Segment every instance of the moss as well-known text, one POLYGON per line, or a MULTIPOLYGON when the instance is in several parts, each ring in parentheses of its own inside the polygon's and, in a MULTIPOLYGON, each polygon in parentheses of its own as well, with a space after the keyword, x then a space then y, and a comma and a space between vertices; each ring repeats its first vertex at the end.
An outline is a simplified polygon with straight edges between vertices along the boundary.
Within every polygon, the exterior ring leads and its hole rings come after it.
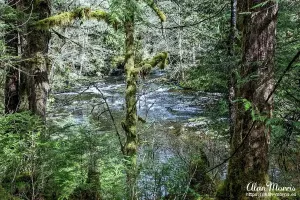
POLYGON ((93 19, 104 21, 108 24, 112 25, 116 28, 119 24, 118 20, 114 19, 111 18, 109 13, 106 12, 101 10, 97 10, 93 11, 92 12, 90 8, 83 7, 85 8, 78 8, 72 11, 68 12, 64 12, 39 21, 34 25, 39 29, 48 29, 52 27, 59 26, 67 26, 75 20, 78 19, 84 20, 93 19))
POLYGON ((157 66, 161 69, 164 69, 168 63, 167 59, 168 57, 168 53, 166 52, 161 52, 156 55, 151 59, 149 59, 145 60, 140 63, 139 71, 143 73, 143 75, 145 75, 149 73, 151 69, 157 66))
POLYGON ((226 180, 222 182, 217 186, 216 193, 216 199, 219 200, 226 199, 229 195, 228 186, 227 188, 228 184, 226 180))
POLYGON ((119 66, 122 66, 124 69, 125 61, 125 56, 116 56, 112 58, 111 63, 112 68, 119 68, 119 66))
POLYGON ((36 27, 40 29, 48 29, 52 27, 59 26, 66 26, 70 24, 72 22, 77 19, 85 19, 89 17, 90 9, 88 8, 78 8, 73 11, 61 13, 39 21, 36 23, 36 27))
POLYGON ((90 14, 90 18, 91 18, 95 19, 99 21, 104 21, 108 24, 113 26, 116 29, 118 29, 118 25, 120 24, 119 20, 112 18, 112 16, 108 13, 104 11, 100 10, 95 10, 97 11, 92 11, 90 14))
POLYGON ((164 13, 160 10, 154 2, 153 0, 145 0, 145 1, 157 15, 159 17, 161 21, 161 22, 165 22, 166 21, 166 17, 164 13))

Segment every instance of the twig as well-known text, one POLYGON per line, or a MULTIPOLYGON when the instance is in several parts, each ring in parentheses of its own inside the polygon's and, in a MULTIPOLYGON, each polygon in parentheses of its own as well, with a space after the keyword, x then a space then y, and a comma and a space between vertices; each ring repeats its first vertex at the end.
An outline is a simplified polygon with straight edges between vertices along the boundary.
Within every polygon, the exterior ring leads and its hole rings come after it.
POLYGON ((123 155, 127 155, 125 153, 124 146, 121 139, 121 136, 118 130, 115 120, 110 108, 108 103, 107 102, 106 98, 100 89, 96 86, 95 87, 100 93, 107 107, 107 111, 108 111, 114 126, 115 130, 117 136, 121 147, 121 151, 123 155))
POLYGON ((290 62, 285 70, 281 76, 278 80, 273 89, 269 95, 266 101, 267 102, 271 97, 275 91, 276 90, 283 79, 283 78, 286 74, 292 67, 295 61, 299 58, 300 54, 300 50, 298 50, 298 52, 293 58, 291 62, 290 62))
POLYGON ((186 198, 187 193, 191 183, 192 179, 193 179, 196 172, 198 166, 196 165, 195 169, 191 177, 187 186, 183 197, 184 197, 183 200, 187 199, 186 198))
POLYGON ((76 42, 69 38, 56 31, 53 29, 50 30, 57 35, 60 39, 65 40, 67 39, 68 40, 82 48, 84 48, 80 43, 76 42))
MULTIPOLYGON (((238 151, 243 145, 244 144, 246 139, 250 134, 253 128, 257 122, 258 121, 253 121, 251 126, 249 130, 245 136, 240 144, 229 157, 225 159, 220 163, 211 168, 204 173, 208 173, 221 166, 231 159, 238 151)), ((294 57, 290 63, 288 65, 284 72, 275 85, 273 89, 266 100, 264 101, 267 102, 268 102, 271 97, 275 91, 278 87, 286 73, 290 70, 293 65, 293 63, 297 60, 300 55, 300 51, 298 51, 298 52, 294 57)))
MULTIPOLYGON (((194 26, 198 25, 204 22, 214 18, 218 16, 227 6, 229 4, 225 4, 222 8, 218 10, 216 14, 208 17, 204 19, 194 23, 181 25, 176 26, 164 27, 163 29, 176 29, 180 28, 180 29, 194 26)), ((151 24, 151 26, 158 29, 162 29, 163 28, 161 27, 156 26, 152 24, 151 24)))

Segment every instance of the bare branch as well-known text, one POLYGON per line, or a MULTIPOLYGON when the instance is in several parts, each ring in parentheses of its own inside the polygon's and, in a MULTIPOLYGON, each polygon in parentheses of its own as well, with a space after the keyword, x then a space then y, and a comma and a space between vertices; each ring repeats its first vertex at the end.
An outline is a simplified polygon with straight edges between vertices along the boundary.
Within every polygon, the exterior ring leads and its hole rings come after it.
MULTIPOLYGON (((181 29, 190 27, 195 26, 212 19, 220 15, 228 5, 229 4, 225 4, 224 6, 213 15, 210 16, 204 19, 194 23, 185 24, 181 25, 175 26, 164 27, 164 29, 171 29, 169 30, 176 29, 181 29)), ((152 24, 150 24, 150 26, 158 29, 161 29, 161 27, 156 26, 152 24)))
POLYGON ((122 142, 120 133, 119 132, 117 127, 116 122, 110 108, 105 96, 104 95, 100 89, 96 86, 95 87, 99 92, 101 94, 102 98, 104 101, 106 105, 107 109, 106 111, 108 111, 114 126, 117 137, 118 137, 119 143, 121 147, 121 151, 123 155, 127 155, 125 153, 124 146, 122 142))

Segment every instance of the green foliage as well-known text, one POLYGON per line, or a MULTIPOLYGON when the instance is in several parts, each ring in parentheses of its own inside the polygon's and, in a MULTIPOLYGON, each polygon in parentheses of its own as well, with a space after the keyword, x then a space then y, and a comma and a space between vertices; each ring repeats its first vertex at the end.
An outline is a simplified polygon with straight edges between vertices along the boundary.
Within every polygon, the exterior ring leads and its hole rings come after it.
MULTIPOLYGON (((272 127, 271 142, 271 163, 271 168, 275 169, 280 169, 280 173, 278 177, 274 178, 274 181, 284 184, 288 183, 294 185, 298 185, 297 178, 299 181, 298 171, 294 165, 295 161, 299 163, 299 152, 300 146, 299 139, 300 128, 298 122, 300 117, 299 112, 300 105, 299 78, 300 71, 299 68, 299 58, 294 64, 290 71, 285 74, 279 86, 275 92, 275 102, 274 115, 273 119, 268 122, 272 127)), ((299 51, 300 45, 298 38, 299 38, 300 34, 299 28, 297 27, 300 21, 300 17, 297 13, 300 8, 299 2, 289 1, 279 1, 278 25, 277 34, 276 65, 276 71, 275 76, 277 80, 282 76, 283 72, 291 61, 294 55, 299 51)))
POLYGON ((11 196, 8 192, 6 192, 0 185, 0 199, 3 200, 19 200, 19 198, 11 196))
POLYGON ((162 163, 157 159, 153 159, 152 155, 155 154, 153 149, 148 149, 145 145, 144 147, 147 153, 144 159, 140 164, 141 165, 140 170, 141 171, 140 176, 139 184, 143 186, 139 188, 140 194, 140 198, 146 198, 150 196, 154 196, 158 198, 162 198, 166 194, 179 197, 184 193, 186 189, 186 185, 188 184, 188 169, 184 162, 179 157, 175 157, 170 159, 166 162, 162 163))
POLYGON ((35 150, 30 148, 35 148, 40 143, 36 143, 41 136, 44 127, 42 123, 38 117, 30 114, 29 112, 25 112, 21 113, 16 113, 11 115, 1 116, 0 119, 0 149, 1 153, 0 154, 3 165, 6 161, 12 163, 7 166, 11 166, 19 162, 24 156, 28 156, 35 150))
POLYGON ((185 88, 190 88, 202 91, 217 92, 222 92, 226 91, 227 85, 227 81, 224 77, 224 73, 215 70, 204 67, 198 67, 200 68, 190 70, 187 75, 187 80, 183 81, 180 82, 180 85, 185 88))
POLYGON ((250 9, 253 9, 265 6, 267 4, 271 1, 269 0, 262 2, 257 4, 250 9))
MULTIPOLYGON (((124 55, 124 36, 122 22, 134 12, 137 24, 135 36, 140 43, 135 52, 139 59, 148 58, 156 52, 164 52, 141 62, 141 66, 146 71, 155 66, 164 68, 169 60, 170 65, 166 72, 172 77, 179 80, 182 87, 212 92, 227 92, 228 68, 236 65, 238 58, 227 56, 227 44, 229 28, 228 20, 230 14, 227 8, 217 16, 197 25, 193 24, 210 17, 223 6, 224 2, 219 0, 185 1, 155 1, 117 0, 105 1, 108 6, 107 11, 92 7, 78 6, 77 2, 69 5, 68 1, 58 1, 53 2, 59 14, 37 22, 37 26, 41 28, 57 27, 57 32, 62 34, 59 38, 54 35, 49 55, 54 61, 52 76, 53 90, 71 91, 76 86, 98 82, 101 76, 83 81, 81 75, 100 74, 109 71, 109 65, 122 62, 125 58, 118 58, 114 55, 124 55), (157 15, 166 28, 162 31, 153 12, 157 15), (103 21, 119 31, 114 31, 98 21, 103 21), (181 80, 178 75, 183 72, 187 75, 181 80), (181 39, 181 54, 179 48, 179 34, 181 39), (79 59, 84 54, 88 60, 79 59), (185 28, 178 28, 181 24, 185 28), (86 40, 80 41, 85 36, 86 40), (180 53, 182 57, 179 63, 180 53), (80 74, 78 68, 80 62, 80 74), (158 8, 163 8, 163 12, 158 8), (61 11, 72 10, 68 12, 61 11)), ((18 199, 11 195, 31 200, 33 188, 40 199, 75 199, 80 192, 94 189, 101 193, 102 199, 124 199, 126 180, 124 161, 117 138, 113 137, 114 133, 100 129, 102 125, 99 121, 92 121, 79 125, 77 121, 67 119, 63 121, 61 115, 56 122, 48 121, 46 125, 28 112, 0 116, 0 119, 0 199, 7 200, 18 199), (100 179, 99 184, 90 182, 88 175, 92 167, 100 179)), ((267 125, 272 127, 271 150, 271 167, 281 172, 272 177, 278 184, 287 182, 297 185, 299 177, 295 162, 299 164, 300 131, 299 116, 300 100, 299 84, 300 64, 298 60, 287 74, 275 94, 274 118, 268 119, 257 111, 247 99, 241 99, 244 109, 251 113, 253 120, 265 121, 267 125)), ((163 161, 153 157, 156 146, 141 145, 140 157, 138 159, 140 173, 138 185, 140 198, 167 198, 168 194, 179 200, 186 191, 195 198, 206 199, 197 189, 205 184, 186 190, 190 176, 190 167, 185 160, 193 160, 192 165, 203 164, 199 156, 200 141, 194 138, 188 142, 183 139, 189 136, 183 132, 182 137, 162 142, 167 143, 177 141, 176 150, 184 142, 185 147, 180 149, 188 159, 179 154, 163 161)), ((293 56, 299 50, 299 2, 288 0, 280 2, 275 77, 279 78, 293 56)), ((218 139, 218 148, 229 140, 227 99, 223 99, 206 110, 205 117, 198 117, 188 121, 205 124, 200 128, 196 126, 197 132, 205 130, 205 136, 218 139)), ((20 20, 19 24, 23 24, 29 18, 22 12, 18 12, 10 6, 0 3, 0 64, 8 64, 18 59, 7 56, 9 49, 5 46, 4 35, 6 31, 17 30, 21 31, 22 27, 14 25, 16 20, 20 20)), ((258 77, 252 76, 247 79, 237 76, 239 84, 258 77)), ((220 186, 217 194, 225 194, 227 188, 220 186)), ((256 4, 252 9, 265 6, 269 1, 256 4)), ((205 177, 205 183, 211 183, 209 177, 205 177)), ((146 132, 141 129, 139 136, 146 132)), ((5 76, 1 77, 4 86, 5 76)), ((6 74, 1 70, 1 76, 6 74)), ((2 111, 5 105, 1 104, 2 111)), ((102 6, 106 4, 97 2, 102 6)), ((155 138, 160 137, 155 133, 155 138)), ((205 171, 205 166, 201 171, 205 171)))
POLYGON ((45 127, 39 117, 35 116, 28 112, 24 112, 22 113, 17 113, 0 117, 0 158, 2 162, 0 164, 0 180, 2 180, 2 185, 6 188, 13 188, 13 193, 21 196, 19 197, 25 198, 31 196, 30 191, 34 186, 31 180, 33 179, 39 179, 38 170, 40 169, 35 167, 39 164, 40 154, 40 149, 43 145, 43 132, 45 127))
POLYGON ((112 16, 113 16, 118 19, 120 19, 123 23, 127 17, 132 17, 133 12, 135 16, 135 17, 139 19, 143 15, 141 5, 138 1, 134 0, 110 0, 110 9, 112 16))

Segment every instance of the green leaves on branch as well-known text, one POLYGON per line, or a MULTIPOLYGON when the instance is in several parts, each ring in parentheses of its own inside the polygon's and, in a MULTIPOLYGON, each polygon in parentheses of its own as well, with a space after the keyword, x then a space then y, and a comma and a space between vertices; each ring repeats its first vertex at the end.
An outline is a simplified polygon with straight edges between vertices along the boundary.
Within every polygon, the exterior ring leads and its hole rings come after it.
POLYGON ((35 24, 38 29, 48 29, 52 27, 59 26, 67 26, 71 24, 74 21, 79 19, 84 20, 95 19, 99 21, 104 21, 108 24, 112 25, 115 29, 117 29, 119 22, 117 19, 113 19, 109 13, 101 10, 97 10, 93 11, 89 8, 78 8, 73 11, 68 12, 64 12, 60 14, 52 16, 48 18, 39 21, 35 24))
POLYGON ((244 98, 241 98, 233 101, 234 103, 241 102, 243 104, 244 110, 245 111, 249 111, 251 115, 253 121, 267 122, 265 121, 269 119, 269 117, 268 116, 262 113, 256 108, 253 105, 250 101, 244 98))
POLYGON ((253 9, 257 8, 262 7, 269 3, 271 0, 268 0, 257 4, 250 9, 253 9))

